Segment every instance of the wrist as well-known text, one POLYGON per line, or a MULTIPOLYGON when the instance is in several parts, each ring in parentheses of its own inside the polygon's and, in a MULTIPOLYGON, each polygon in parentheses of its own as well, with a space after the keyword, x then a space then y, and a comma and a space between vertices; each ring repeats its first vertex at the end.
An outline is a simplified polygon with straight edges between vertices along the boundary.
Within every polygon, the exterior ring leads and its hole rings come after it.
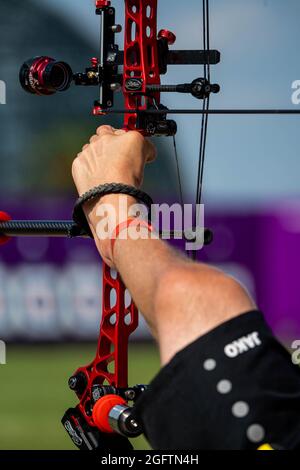
MULTIPOLYGON (((131 185, 127 185, 123 183, 117 183, 113 182, 95 186, 80 196, 76 202, 73 211, 73 218, 74 222, 88 233, 90 233, 91 229, 90 223, 87 219, 87 214, 93 215, 92 211, 93 205, 88 203, 103 199, 105 196, 112 195, 119 195, 117 203, 120 206, 118 213, 120 213, 120 207, 122 210, 123 212, 128 213, 128 204, 122 200, 119 196, 124 195, 132 197, 144 205, 139 204, 133 209, 139 217, 140 216, 147 218, 151 212, 153 202, 150 196, 141 190, 131 185), (122 203, 126 210, 121 208, 122 203), (145 206, 147 210, 144 209, 145 206)), ((97 207, 96 215, 108 217, 109 214, 116 222, 117 217, 115 207, 112 207, 114 203, 103 203, 97 207)), ((131 215, 135 215, 133 211, 131 215)))
POLYGON ((84 209, 90 223, 95 231, 97 230, 97 225, 105 218, 109 227, 113 227, 117 224, 122 222, 127 219, 130 215, 130 210, 133 205, 139 203, 136 199, 131 196, 119 194, 110 194, 104 196, 99 199, 101 200, 91 201, 86 204, 84 209))
POLYGON ((135 188, 139 189, 141 185, 142 178, 132 174, 132 171, 118 171, 106 175, 105 179, 99 179, 95 182, 95 186, 110 184, 113 182, 135 187, 135 188))
POLYGON ((131 185, 127 185, 123 183, 109 183, 92 188, 84 194, 78 199, 74 208, 73 216, 76 223, 81 226, 89 226, 101 255, 105 258, 110 255, 107 240, 111 238, 113 231, 117 226, 130 218, 142 220, 149 220, 153 202, 149 195, 131 185))
POLYGON ((102 257, 107 264, 111 266, 113 263, 111 249, 111 237, 116 226, 124 222, 132 216, 130 210, 134 204, 139 203, 136 199, 127 195, 111 194, 102 197, 100 200, 95 201, 91 201, 85 205, 84 210, 90 226, 94 235, 95 240, 98 249, 102 257), (100 228, 105 230, 102 234, 100 228))

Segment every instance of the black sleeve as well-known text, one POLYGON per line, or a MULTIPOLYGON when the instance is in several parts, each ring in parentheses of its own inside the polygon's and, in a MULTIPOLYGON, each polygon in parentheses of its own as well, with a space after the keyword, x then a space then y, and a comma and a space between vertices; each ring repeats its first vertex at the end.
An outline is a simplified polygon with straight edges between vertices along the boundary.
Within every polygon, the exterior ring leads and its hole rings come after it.
POLYGON ((289 353, 274 337, 260 312, 253 311, 228 321, 194 342, 176 355, 167 366, 163 368, 137 403, 136 412, 143 424, 146 436, 154 449, 174 450, 255 449, 265 443, 271 444, 276 448, 293 449, 300 445, 300 368, 293 364, 289 353))

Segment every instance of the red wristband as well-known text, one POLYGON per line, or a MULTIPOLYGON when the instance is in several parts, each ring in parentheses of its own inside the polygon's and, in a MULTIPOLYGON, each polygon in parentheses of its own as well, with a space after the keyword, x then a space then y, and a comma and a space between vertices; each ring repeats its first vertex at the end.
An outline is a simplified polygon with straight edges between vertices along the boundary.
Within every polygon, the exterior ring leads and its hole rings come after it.
POLYGON ((117 239, 122 231, 131 227, 138 227, 136 226, 148 228, 149 232, 153 232, 154 230, 153 226, 149 223, 144 220, 132 217, 130 218, 129 218, 125 221, 118 224, 112 234, 111 239, 111 253, 113 253, 115 243, 117 239))

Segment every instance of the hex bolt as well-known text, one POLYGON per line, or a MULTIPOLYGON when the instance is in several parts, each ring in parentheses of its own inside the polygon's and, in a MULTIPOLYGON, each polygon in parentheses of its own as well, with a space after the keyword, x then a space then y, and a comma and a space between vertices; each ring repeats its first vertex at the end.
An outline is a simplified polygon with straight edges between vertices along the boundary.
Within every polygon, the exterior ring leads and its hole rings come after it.
POLYGON ((119 24, 115 24, 117 25, 113 25, 111 28, 112 32, 115 33, 121 33, 122 31, 122 26, 119 24))

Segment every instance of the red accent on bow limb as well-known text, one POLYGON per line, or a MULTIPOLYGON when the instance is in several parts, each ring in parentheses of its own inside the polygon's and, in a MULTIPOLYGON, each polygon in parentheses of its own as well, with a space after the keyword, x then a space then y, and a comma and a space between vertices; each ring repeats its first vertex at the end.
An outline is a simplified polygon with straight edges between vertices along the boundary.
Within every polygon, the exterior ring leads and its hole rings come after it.
MULTIPOLYGON (((124 84, 123 89, 125 100, 125 109, 132 110, 137 109, 142 110, 146 110, 152 105, 158 106, 160 103, 160 92, 152 93, 151 97, 142 96, 146 91, 147 85, 160 85, 160 77, 157 42, 157 0, 125 0, 125 28, 124 59, 124 84), (140 90, 141 95, 128 91, 125 86, 126 80, 132 78, 136 78, 142 80, 142 87, 140 90)), ((145 129, 137 129, 137 114, 125 114, 124 127, 130 130, 140 130, 143 134, 145 129)))
POLYGON ((102 111, 101 107, 99 106, 94 106, 93 111, 93 115, 96 116, 102 115, 103 116, 107 114, 106 112, 102 111))
POLYGON ((91 60, 91 64, 93 68, 96 68, 98 66, 99 62, 99 61, 97 57, 92 57, 91 60))
MULTIPOLYGON (((6 222, 12 220, 10 216, 5 212, 1 212, 0 210, 0 222, 6 222)), ((0 246, 5 244, 11 240, 11 237, 10 237, 3 235, 1 236, 0 237, 0 246)))
POLYGON ((132 300, 127 303, 126 289, 119 275, 116 278, 112 277, 111 269, 105 264, 103 266, 103 296, 102 319, 96 357, 90 365, 81 368, 77 370, 76 374, 80 372, 84 373, 88 380, 87 386, 81 397, 79 406, 80 410, 90 425, 95 425, 93 418, 89 412, 89 408, 91 397, 91 392, 93 384, 107 384, 122 388, 128 386, 127 380, 128 372, 128 340, 130 335, 138 327, 138 311, 132 300))
POLYGON ((96 0, 96 8, 102 8, 108 6, 112 5, 110 0, 96 0))
POLYGON ((168 43, 168 45, 173 45, 176 41, 176 35, 170 31, 165 29, 163 29, 159 31, 158 36, 159 38, 163 38, 167 39, 168 43))

